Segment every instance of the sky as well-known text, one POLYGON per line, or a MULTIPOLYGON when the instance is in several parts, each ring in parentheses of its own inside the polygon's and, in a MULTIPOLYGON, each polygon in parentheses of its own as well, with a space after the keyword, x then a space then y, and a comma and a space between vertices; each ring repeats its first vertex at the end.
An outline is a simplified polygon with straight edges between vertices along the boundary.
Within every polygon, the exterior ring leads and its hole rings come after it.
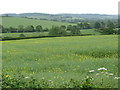
POLYGON ((118 14, 118 4, 119 0, 2 0, 0 3, 0 14, 9 13, 18 13, 16 14, 23 13, 35 13, 33 12, 40 13, 47 13, 52 14, 65 13, 82 14, 113 14, 111 15, 116 14, 118 14))

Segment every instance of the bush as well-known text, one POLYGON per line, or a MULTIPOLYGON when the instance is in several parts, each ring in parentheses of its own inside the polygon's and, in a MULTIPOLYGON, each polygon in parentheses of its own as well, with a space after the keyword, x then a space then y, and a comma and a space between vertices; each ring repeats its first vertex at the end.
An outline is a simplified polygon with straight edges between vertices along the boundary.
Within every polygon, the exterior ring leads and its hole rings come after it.
POLYGON ((20 34, 19 36, 20 38, 24 38, 27 37, 23 34, 20 34))

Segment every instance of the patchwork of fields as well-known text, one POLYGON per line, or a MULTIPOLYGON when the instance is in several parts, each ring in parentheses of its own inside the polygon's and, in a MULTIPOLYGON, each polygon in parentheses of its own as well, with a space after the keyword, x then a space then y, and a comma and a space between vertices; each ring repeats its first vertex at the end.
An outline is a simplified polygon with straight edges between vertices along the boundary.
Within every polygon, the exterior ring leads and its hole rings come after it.
MULTIPOLYGON (((48 87, 46 88, 53 87, 75 87, 76 85, 70 80, 75 80, 79 85, 83 85, 83 84, 82 80, 88 80, 83 78, 90 76, 92 79, 93 86, 96 87, 102 88, 103 87, 110 88, 110 87, 114 88, 118 87, 118 81, 116 78, 118 75, 118 61, 117 57, 118 47, 118 36, 116 35, 97 35, 95 36, 83 36, 63 37, 48 38, 32 39, 17 40, 9 41, 2 41, 3 48, 2 49, 3 54, 2 56, 3 62, 2 67, 3 65, 3 73, 6 78, 7 77, 8 83, 11 78, 15 78, 18 80, 24 80, 25 82, 29 81, 29 79, 33 77, 37 80, 39 81, 44 80, 49 83, 51 84, 47 86, 40 86, 43 87, 48 87), (105 72, 97 70, 99 69, 97 68, 102 68, 102 67, 106 68, 105 72), (21 74, 23 78, 19 79, 17 79, 21 74), (92 70, 95 72, 90 72, 88 71, 92 70)), ((15 87, 19 87, 20 86, 14 82, 14 84, 18 85, 18 86, 15 87)), ((90 83, 85 82, 84 84, 88 84, 90 83)))

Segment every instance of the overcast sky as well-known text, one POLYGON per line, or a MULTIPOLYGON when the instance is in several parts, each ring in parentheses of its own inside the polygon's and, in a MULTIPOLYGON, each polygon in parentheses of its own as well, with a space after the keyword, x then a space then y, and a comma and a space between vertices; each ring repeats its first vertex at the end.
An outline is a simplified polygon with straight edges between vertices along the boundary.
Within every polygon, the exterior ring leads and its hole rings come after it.
POLYGON ((30 12, 33 13, 31 12, 47 13, 53 14, 62 13, 73 13, 84 14, 88 13, 97 14, 118 14, 118 1, 120 0, 4 0, 0 1, 0 14, 7 13, 26 13, 30 12))

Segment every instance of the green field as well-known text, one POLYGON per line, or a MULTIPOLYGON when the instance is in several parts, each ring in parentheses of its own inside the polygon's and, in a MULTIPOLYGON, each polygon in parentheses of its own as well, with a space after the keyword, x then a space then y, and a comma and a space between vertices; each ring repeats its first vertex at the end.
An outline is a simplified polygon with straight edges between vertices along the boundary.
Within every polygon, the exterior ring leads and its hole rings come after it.
POLYGON ((44 27, 42 28, 50 28, 54 25, 55 26, 67 25, 65 26, 70 25, 71 25, 71 23, 59 22, 55 21, 41 20, 30 19, 17 17, 2 17, 2 25, 5 27, 12 27, 10 26, 14 27, 18 27, 18 25, 25 25, 23 26, 31 25, 35 26, 40 25, 44 27))
MULTIPOLYGON (((118 45, 118 36, 116 35, 98 35, 96 36, 85 36, 63 37, 47 38, 35 39, 6 41, 2 41, 2 47, 3 45, 2 51, 3 53, 2 57, 3 61, 2 67, 3 65, 3 72, 4 78, 7 78, 2 82, 9 82, 8 86, 5 86, 8 84, 4 83, 4 86, 9 87, 29 87, 56 88, 60 88, 64 87, 67 88, 71 88, 88 85, 88 86, 91 85, 98 88, 117 88, 118 86, 118 80, 114 77, 117 77, 118 73, 118 61, 117 57, 118 45), (103 72, 104 70, 100 72, 96 69, 104 67, 107 68, 107 71, 103 72), (92 80, 90 84, 89 83, 88 78, 87 76, 92 77, 93 82, 92 80), (38 84, 42 86, 34 86, 35 84, 37 85, 37 83, 32 83, 36 81, 34 80, 40 81, 38 84), (91 70, 95 70, 95 72, 91 73, 88 72, 91 70), (114 75, 109 75, 112 73, 114 75), (30 84, 26 84, 26 82, 29 83, 30 84), (32 77, 32 81, 30 81, 31 79, 32 77), (16 79, 16 83, 15 81, 14 79, 16 79), (87 79, 84 78, 86 77, 87 79)), ((90 81, 92 79, 90 78, 89 78, 90 81)))
POLYGON ((80 30, 81 32, 81 34, 91 34, 100 35, 101 33, 94 30, 96 29, 83 29, 85 30, 80 30))
MULTIPOLYGON (((48 33, 50 32, 31 32, 33 33, 30 32, 26 33, 28 32, 24 33, 5 33, 0 34, 2 38, 7 37, 15 38, 19 38, 20 36, 20 34, 23 34, 27 37, 31 37, 44 36, 48 36, 49 34, 48 33)), ((95 35, 99 35, 102 34, 98 32, 93 29, 83 29, 85 30, 80 30, 80 31, 82 35, 91 34, 95 35)), ((68 34, 71 32, 67 31, 68 34)))

